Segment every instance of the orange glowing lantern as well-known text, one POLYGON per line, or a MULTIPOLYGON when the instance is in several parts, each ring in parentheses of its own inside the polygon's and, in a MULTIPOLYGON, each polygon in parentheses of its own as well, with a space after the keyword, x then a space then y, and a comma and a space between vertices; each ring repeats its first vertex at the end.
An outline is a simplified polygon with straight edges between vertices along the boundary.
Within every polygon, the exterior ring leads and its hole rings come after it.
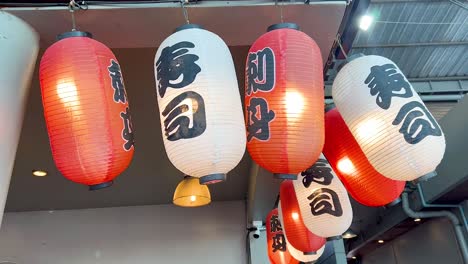
POLYGON ((289 252, 288 247, 281 222, 280 222, 278 213, 278 209, 273 209, 269 214, 266 219, 267 241, 267 250, 269 259, 272 264, 297 264, 300 262, 293 258, 289 252))
POLYGON ((281 210, 281 216, 285 234, 288 238, 288 242, 296 249, 307 254, 315 254, 319 249, 325 245, 326 239, 318 236, 314 234, 308 229, 304 223, 304 220, 301 214, 299 202, 297 199, 294 187, 293 182, 288 180, 281 183, 280 192, 280 198, 279 210, 281 210))
POLYGON ((348 191, 353 198, 360 203, 367 206, 382 206, 390 203, 399 197, 405 186, 405 182, 389 179, 378 173, 370 163, 363 152, 336 108, 326 112, 325 119, 326 138, 323 152, 331 166, 345 186, 348 191))
POLYGON ((246 65, 246 88, 245 95, 248 150, 254 161, 264 168, 274 173, 276 178, 287 179, 296 179, 298 173, 306 169, 318 159, 324 143, 324 119, 323 108, 324 102, 322 60, 320 50, 314 40, 299 30, 297 24, 283 23, 268 27, 268 32, 261 36, 250 48, 246 65))
POLYGON ((90 191, 110 186, 114 178, 126 169, 131 161, 134 151, 133 142, 133 130, 128 103, 119 63, 109 48, 92 38, 90 33, 77 31, 61 34, 57 42, 47 49, 42 58, 39 71, 44 111, 53 157, 58 170, 69 180, 90 186, 90 191))

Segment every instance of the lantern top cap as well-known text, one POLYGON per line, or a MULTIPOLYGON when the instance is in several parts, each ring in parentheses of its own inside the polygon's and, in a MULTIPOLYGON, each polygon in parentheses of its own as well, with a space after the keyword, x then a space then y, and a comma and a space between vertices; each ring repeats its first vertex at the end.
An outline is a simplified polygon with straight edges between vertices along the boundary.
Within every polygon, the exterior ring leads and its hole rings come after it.
POLYGON ((80 31, 69 31, 71 32, 66 32, 61 34, 57 36, 57 40, 60 40, 72 37, 82 37, 93 38, 92 34, 88 32, 80 31))
POLYGON ((300 29, 298 25, 294 23, 277 23, 279 24, 274 24, 270 26, 267 28, 267 32, 268 32, 279 29, 291 29, 298 30, 300 29))
POLYGON ((204 29, 201 25, 195 24, 187 24, 180 26, 175 29, 174 32, 174 33, 177 32, 187 29, 204 29))

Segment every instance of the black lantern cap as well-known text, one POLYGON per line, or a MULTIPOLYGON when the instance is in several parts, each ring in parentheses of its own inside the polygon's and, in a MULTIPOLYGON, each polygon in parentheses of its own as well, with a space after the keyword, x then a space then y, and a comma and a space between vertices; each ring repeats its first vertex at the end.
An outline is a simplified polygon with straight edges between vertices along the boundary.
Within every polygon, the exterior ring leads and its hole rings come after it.
POLYGON ((108 181, 110 182, 99 183, 101 184, 91 185, 89 186, 89 190, 92 191, 98 190, 109 187, 113 185, 113 181, 108 181))
POLYGON ((58 41, 59 40, 60 40, 72 37, 84 37, 93 38, 92 34, 88 32, 80 31, 69 31, 71 32, 66 32, 61 34, 56 37, 58 41))
POLYGON ((201 25, 195 24, 186 24, 181 26, 180 26, 175 29, 174 32, 174 33, 177 32, 187 29, 191 29, 195 28, 200 29, 204 29, 201 25))
POLYGON ((274 24, 270 26, 267 28, 267 32, 268 32, 279 29, 286 29, 284 28, 290 29, 299 30, 299 26, 297 24, 293 23, 277 23, 279 24, 274 24))

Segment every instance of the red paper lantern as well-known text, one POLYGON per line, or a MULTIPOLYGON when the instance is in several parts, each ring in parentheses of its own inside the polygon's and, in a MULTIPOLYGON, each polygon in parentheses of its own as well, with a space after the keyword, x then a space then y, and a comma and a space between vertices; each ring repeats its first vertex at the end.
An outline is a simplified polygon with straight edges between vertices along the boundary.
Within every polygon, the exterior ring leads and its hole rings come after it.
POLYGON ((289 242, 294 248, 307 254, 316 252, 326 243, 326 239, 318 236, 309 231, 309 229, 304 224, 299 205, 294 188, 293 182, 288 180, 281 182, 280 191, 280 204, 284 230, 289 242))
POLYGON ((383 206, 393 201, 399 197, 405 186, 405 182, 393 180, 385 177, 376 171, 370 163, 363 152, 336 108, 326 112, 325 119, 325 124, 326 138, 323 152, 331 166, 345 186, 348 191, 353 198, 360 203, 367 206, 383 206))
POLYGON ((323 111, 324 99, 322 59, 320 50, 314 40, 299 30, 297 25, 288 23, 274 25, 251 46, 246 63, 246 89, 245 94, 247 133, 247 148, 254 161, 264 168, 274 173, 277 178, 286 179, 296 179, 298 173, 306 169, 318 159, 324 144, 324 116, 323 111))
POLYGON ((267 240, 267 250, 269 259, 272 264, 296 264, 300 262, 293 258, 290 254, 288 250, 288 246, 283 232, 283 228, 279 219, 278 213, 278 209, 273 209, 268 215, 266 220, 267 240))
POLYGON ((133 141, 133 131, 128 102, 123 82, 120 66, 112 51, 101 43, 91 38, 91 34, 84 32, 75 31, 59 35, 60 40, 47 49, 42 58, 39 71, 44 111, 53 157, 58 170, 67 178, 72 181, 90 186, 91 191, 110 186, 114 178, 126 169, 131 161, 134 152, 133 141))

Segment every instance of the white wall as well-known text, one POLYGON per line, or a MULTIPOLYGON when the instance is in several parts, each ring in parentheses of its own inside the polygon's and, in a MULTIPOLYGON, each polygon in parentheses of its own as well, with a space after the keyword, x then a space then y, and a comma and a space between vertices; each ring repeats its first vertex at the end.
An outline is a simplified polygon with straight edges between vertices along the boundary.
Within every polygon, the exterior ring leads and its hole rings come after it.
POLYGON ((43 212, 6 213, 0 233, 0 264, 9 261, 19 264, 151 264, 159 263, 224 264, 246 264, 245 235, 245 207, 243 201, 213 203, 209 206, 198 208, 181 208, 170 205, 129 207, 43 212))

